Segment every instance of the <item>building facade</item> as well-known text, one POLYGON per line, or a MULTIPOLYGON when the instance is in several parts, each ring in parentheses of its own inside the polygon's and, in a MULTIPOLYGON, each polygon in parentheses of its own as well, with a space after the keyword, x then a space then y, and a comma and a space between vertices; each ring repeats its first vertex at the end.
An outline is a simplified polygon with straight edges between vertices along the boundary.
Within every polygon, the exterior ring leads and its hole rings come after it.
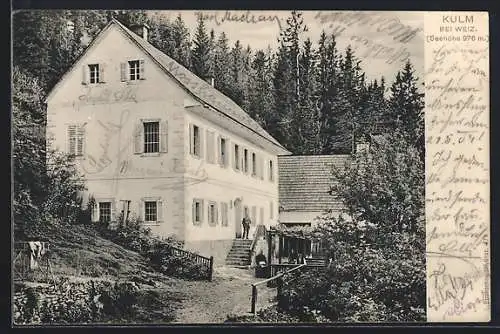
POLYGON ((141 32, 135 33, 113 19, 91 43, 85 52, 55 86, 47 98, 47 142, 52 147, 75 155, 78 167, 86 180, 87 190, 83 199, 93 197, 96 203, 92 216, 93 221, 112 221, 122 214, 138 217, 156 235, 164 237, 175 236, 186 243, 184 247, 221 260, 230 248, 233 239, 241 235, 241 220, 246 210, 252 220, 252 230, 258 224, 270 226, 278 222, 278 155, 291 154, 264 130, 237 105, 204 80, 198 77, 147 42, 147 27, 141 27, 141 32))

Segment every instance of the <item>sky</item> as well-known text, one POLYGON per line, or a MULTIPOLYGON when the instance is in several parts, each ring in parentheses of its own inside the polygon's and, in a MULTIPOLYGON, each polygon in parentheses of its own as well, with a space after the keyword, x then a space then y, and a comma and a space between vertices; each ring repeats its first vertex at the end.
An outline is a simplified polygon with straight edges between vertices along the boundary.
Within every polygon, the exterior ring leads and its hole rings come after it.
MULTIPOLYGON (((328 33, 336 32, 337 48, 343 53, 349 44, 361 62, 361 66, 370 81, 384 76, 387 83, 392 82, 397 72, 404 64, 409 59, 414 66, 416 74, 423 82, 424 52, 424 41, 423 37, 424 19, 423 12, 388 12, 380 11, 376 12, 328 11, 302 11, 304 22, 308 29, 302 36, 302 41, 309 37, 316 44, 322 30, 328 33)), ((245 46, 249 44, 252 50, 271 48, 277 48, 280 27, 286 27, 286 20, 290 15, 290 11, 214 11, 167 11, 155 12, 173 20, 180 12, 193 37, 197 22, 197 16, 203 13, 208 30, 213 29, 217 35, 224 30, 231 44, 238 40, 245 46)))

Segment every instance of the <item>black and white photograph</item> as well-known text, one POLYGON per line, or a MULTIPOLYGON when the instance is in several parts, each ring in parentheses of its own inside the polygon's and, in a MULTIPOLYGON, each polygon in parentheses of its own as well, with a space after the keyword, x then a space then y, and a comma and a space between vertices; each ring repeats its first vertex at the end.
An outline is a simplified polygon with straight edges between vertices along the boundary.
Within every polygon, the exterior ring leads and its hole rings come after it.
POLYGON ((12 325, 131 325, 208 324, 231 325, 260 324, 425 322, 427 303, 438 303, 439 296, 426 297, 426 261, 424 81, 424 12, 377 11, 137 10, 22 10, 12 13, 12 245, 12 325))

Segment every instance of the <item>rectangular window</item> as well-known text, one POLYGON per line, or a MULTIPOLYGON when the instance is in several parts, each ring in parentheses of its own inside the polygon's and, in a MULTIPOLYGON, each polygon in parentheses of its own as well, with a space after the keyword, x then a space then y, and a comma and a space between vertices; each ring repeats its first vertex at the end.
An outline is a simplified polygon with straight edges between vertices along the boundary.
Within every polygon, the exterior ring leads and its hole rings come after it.
POLYGON ((221 212, 222 226, 228 226, 228 203, 224 202, 221 202, 221 212))
POLYGON ((246 149, 244 149, 243 165, 243 169, 244 173, 248 173, 248 150, 246 149))
POLYGON ((201 146, 200 129, 197 125, 192 125, 192 138, 191 143, 192 147, 191 148, 191 153, 196 156, 199 157, 201 156, 201 146))
POLYGON ((227 167, 227 162, 226 143, 226 139, 224 138, 220 138, 219 157, 219 162, 221 166, 226 167, 227 167))
POLYGON ((90 64, 88 65, 89 69, 89 80, 91 84, 99 83, 100 82, 99 73, 100 73, 99 68, 99 64, 90 64))
POLYGON ((80 125, 69 125, 68 128, 68 138, 69 142, 68 149, 68 153, 75 156, 82 156, 83 154, 84 142, 84 127, 80 125))
POLYGON ((256 176, 257 174, 257 167, 256 154, 254 153, 252 153, 252 176, 256 176))
POLYGON ((159 152, 160 146, 160 133, 159 122, 143 122, 144 130, 144 153, 154 153, 159 152))
POLYGON ((104 223, 112 221, 111 220, 111 202, 99 202, 99 221, 104 223))
POLYGON ((274 173, 273 162, 271 159, 269 162, 269 181, 273 182, 274 180, 274 173))
POLYGON ((210 225, 216 225, 218 221, 218 219, 217 204, 214 202, 210 202, 208 206, 208 220, 210 225))
POLYGON ((265 208, 261 207, 259 213, 259 218, 260 224, 264 224, 264 209, 265 208))
POLYGON ((203 201, 198 199, 194 199, 193 202, 193 224, 196 225, 201 225, 201 224, 203 220, 203 201))
POLYGON ((129 80, 133 81, 136 80, 140 80, 142 71, 141 64, 143 67, 143 62, 142 62, 138 60, 128 61, 129 67, 129 80))
POLYGON ((157 211, 158 213, 157 206, 157 202, 155 201, 146 201, 144 202, 145 208, 145 217, 144 215, 145 222, 156 222, 158 219, 157 211))
POLYGON ((234 167, 236 170, 240 170, 240 161, 239 150, 239 146, 235 144, 234 147, 234 167))
POLYGON ((270 216, 269 214, 270 218, 270 219, 274 219, 274 208, 273 201, 270 201, 269 204, 270 216))

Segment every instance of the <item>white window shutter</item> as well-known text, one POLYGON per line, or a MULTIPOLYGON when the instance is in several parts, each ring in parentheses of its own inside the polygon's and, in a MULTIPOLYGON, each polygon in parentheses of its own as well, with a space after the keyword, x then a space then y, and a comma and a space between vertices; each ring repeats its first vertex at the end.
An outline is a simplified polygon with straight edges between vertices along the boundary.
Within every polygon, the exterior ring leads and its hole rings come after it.
POLYGON ((200 127, 199 128, 199 134, 200 152, 200 158, 202 158, 204 157, 205 149, 204 151, 205 146, 204 141, 205 143, 204 136, 204 129, 200 127))
POLYGON ((84 144, 85 142, 85 127, 80 125, 76 127, 76 139, 77 137, 75 151, 76 155, 83 155, 85 146, 84 144))
POLYGON ((99 81, 100 83, 104 83, 105 81, 105 65, 104 63, 102 64, 97 65, 99 66, 99 81))
POLYGON ((207 139, 206 137, 207 145, 206 143, 207 162, 210 163, 214 164, 216 162, 215 158, 215 154, 214 141, 215 140, 213 132, 207 130, 206 135, 207 133, 207 139))
POLYGON ((194 154, 194 136, 193 125, 191 124, 189 124, 189 150, 190 154, 194 154))
POLYGON ((143 124, 142 122, 138 122, 134 134, 134 153, 139 154, 139 153, 143 153, 144 146, 143 143, 143 135, 142 137, 143 131, 143 124))
POLYGON ((139 62, 140 79, 142 80, 146 79, 145 74, 145 61, 141 59, 139 62))
POLYGON ((99 221, 99 217, 98 204, 97 202, 94 202, 91 209, 91 221, 93 222, 97 222, 99 221))
POLYGON ((82 84, 86 85, 87 83, 88 85, 88 78, 89 70, 87 65, 83 65, 82 68, 82 84))
POLYGON ((215 218, 215 224, 216 226, 219 222, 219 213, 218 206, 215 202, 214 207, 215 205, 215 214, 214 212, 215 218))
POLYGON ((120 63, 120 73, 121 81, 123 82, 127 81, 127 63, 120 63))
POLYGON ((163 220, 163 204, 162 200, 158 200, 157 203, 157 222, 162 222, 163 220))
POLYGON ((168 152, 168 121, 162 121, 160 125, 161 136, 160 137, 160 151, 164 153, 168 152))

